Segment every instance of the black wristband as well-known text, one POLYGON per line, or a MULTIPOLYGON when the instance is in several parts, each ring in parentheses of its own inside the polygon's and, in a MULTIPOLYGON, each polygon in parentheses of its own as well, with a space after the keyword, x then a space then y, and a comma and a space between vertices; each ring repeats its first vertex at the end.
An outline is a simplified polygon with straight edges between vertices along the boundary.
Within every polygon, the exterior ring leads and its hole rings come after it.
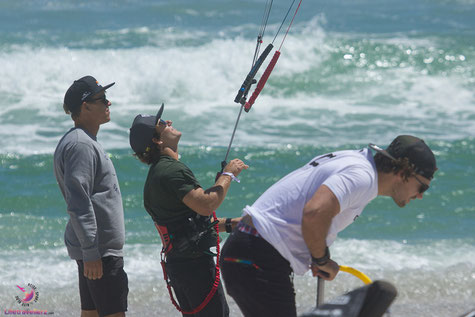
POLYGON ((232 231, 232 226, 231 224, 232 218, 226 218, 225 225, 225 229, 227 233, 231 233, 232 231))
POLYGON ((318 266, 322 266, 326 264, 327 264, 330 259, 330 254, 329 249, 327 246, 325 250, 325 254, 324 256, 319 258, 314 258, 312 255, 312 264, 314 264, 318 266))

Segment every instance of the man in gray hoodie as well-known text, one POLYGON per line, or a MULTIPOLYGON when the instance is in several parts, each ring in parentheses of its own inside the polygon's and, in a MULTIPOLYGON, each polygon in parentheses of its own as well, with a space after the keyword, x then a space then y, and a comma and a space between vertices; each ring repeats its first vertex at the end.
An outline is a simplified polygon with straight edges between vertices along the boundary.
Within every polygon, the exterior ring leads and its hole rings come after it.
POLYGON ((60 140, 54 154, 54 171, 58 184, 66 202, 69 217, 64 236, 69 256, 77 262, 78 267, 82 317, 103 316, 124 316, 127 309, 128 279, 123 267, 123 247, 125 240, 124 216, 120 188, 114 167, 108 155, 96 139, 100 125, 110 121, 110 102, 106 99, 105 90, 115 84, 113 83, 102 87, 93 76, 85 76, 75 81, 66 92, 63 107, 66 113, 71 115, 74 125, 60 140))

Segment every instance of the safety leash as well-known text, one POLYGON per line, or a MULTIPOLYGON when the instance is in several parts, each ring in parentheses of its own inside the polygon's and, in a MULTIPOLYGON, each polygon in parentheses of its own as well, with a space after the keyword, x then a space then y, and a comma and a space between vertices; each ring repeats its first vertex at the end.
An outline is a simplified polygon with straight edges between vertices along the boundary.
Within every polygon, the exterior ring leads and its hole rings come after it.
MULTIPOLYGON (((201 311, 209 302, 213 297, 216 292, 218 287, 220 283, 220 269, 219 264, 220 248, 219 229, 219 225, 217 221, 214 226, 217 233, 217 238, 216 251, 217 253, 215 270, 216 274, 214 283, 210 291, 201 304, 197 306, 197 307, 190 311, 186 311, 181 308, 175 299, 172 290, 172 286, 168 277, 165 266, 165 255, 171 248, 171 240, 169 239, 168 232, 164 233, 159 230, 159 226, 156 224, 157 229, 162 239, 161 263, 164 279, 167 285, 167 287, 171 301, 178 311, 186 315, 190 315, 195 314, 201 311)), ((217 219, 215 212, 213 212, 214 219, 217 219)))

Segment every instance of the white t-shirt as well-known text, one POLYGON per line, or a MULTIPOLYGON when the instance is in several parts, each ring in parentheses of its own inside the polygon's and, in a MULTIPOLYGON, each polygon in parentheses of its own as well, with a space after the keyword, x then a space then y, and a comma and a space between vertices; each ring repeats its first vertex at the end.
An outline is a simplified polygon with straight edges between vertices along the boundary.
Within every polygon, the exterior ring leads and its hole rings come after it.
POLYGON ((258 198, 253 205, 244 207, 244 213, 252 216, 254 225, 261 236, 275 248, 279 251, 282 256, 289 261, 295 274, 302 275, 309 270, 311 262, 311 256, 303 237, 301 228, 303 208, 321 185, 326 185, 336 196, 340 205, 340 211, 333 219, 326 240, 327 246, 331 245, 336 238, 338 233, 348 226, 360 215, 366 205, 377 196, 377 172, 371 152, 367 149, 357 150, 340 151, 316 157, 304 166, 287 175, 272 186, 258 198))

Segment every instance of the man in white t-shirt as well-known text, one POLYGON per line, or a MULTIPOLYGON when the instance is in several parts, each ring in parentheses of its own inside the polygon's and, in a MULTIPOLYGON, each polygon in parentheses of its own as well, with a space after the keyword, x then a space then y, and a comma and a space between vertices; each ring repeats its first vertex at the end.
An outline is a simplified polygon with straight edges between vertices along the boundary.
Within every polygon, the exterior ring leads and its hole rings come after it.
POLYGON ((339 233, 358 217, 369 202, 378 196, 390 196, 398 206, 403 207, 413 199, 422 199, 423 193, 427 190, 437 168, 434 155, 424 141, 414 136, 402 135, 395 138, 386 151, 370 143, 369 147, 377 152, 374 157, 369 149, 340 151, 315 157, 309 163, 287 175, 262 194, 253 205, 244 207, 244 217, 227 240, 223 248, 221 259, 223 277, 228 294, 233 297, 245 316, 296 316, 295 297, 291 272, 301 275, 311 269, 313 274, 327 280, 333 280, 339 271, 339 265, 330 258, 329 247, 334 241, 339 233))

